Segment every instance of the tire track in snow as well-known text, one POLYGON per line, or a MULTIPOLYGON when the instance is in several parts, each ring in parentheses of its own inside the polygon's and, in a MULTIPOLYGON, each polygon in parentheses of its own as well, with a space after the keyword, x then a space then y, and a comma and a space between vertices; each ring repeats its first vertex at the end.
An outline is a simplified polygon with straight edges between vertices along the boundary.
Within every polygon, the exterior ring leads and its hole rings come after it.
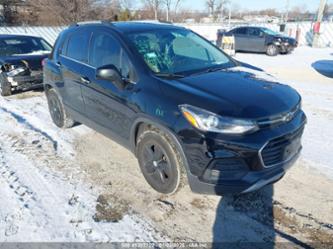
POLYGON ((55 140, 47 133, 34 126, 29 122, 24 117, 19 115, 14 112, 11 111, 6 108, 2 107, 0 107, 0 110, 6 113, 11 115, 19 124, 22 124, 28 128, 30 130, 39 133, 46 138, 52 142, 53 144, 54 149, 57 151, 58 147, 58 142, 55 140))
POLYGON ((43 241, 59 241, 59 237, 63 241, 89 241, 108 242, 116 240, 125 241, 129 238, 136 239, 136 234, 141 233, 144 239, 149 241, 160 240, 155 238, 160 238, 157 232, 147 222, 136 216, 125 216, 124 220, 116 224, 100 223, 95 223, 93 220, 97 196, 88 189, 80 185, 80 180, 72 176, 81 173, 74 166, 78 163, 61 157, 60 153, 54 146, 55 139, 50 139, 41 132, 32 127, 25 122, 21 122, 10 113, 6 112, 0 109, 0 120, 5 120, 6 124, 0 132, 1 161, 0 176, 4 178, 10 188, 11 185, 13 193, 18 199, 24 196, 22 204, 24 208, 30 212, 39 222, 43 219, 44 223, 39 223, 38 227, 42 227, 46 231, 56 231, 54 235, 47 234, 50 238, 43 239, 43 241), (74 203, 70 203, 71 196, 80 197, 74 203), (15 126, 15 131, 11 128, 15 126), (63 175, 63 171, 68 171, 64 174, 63 175), (59 169, 62 171, 59 175, 59 169))
POLYGON ((50 182, 54 181, 55 175, 47 172, 42 168, 54 167, 60 165, 68 166, 68 162, 59 157, 48 140, 44 140, 42 143, 28 144, 25 140, 37 139, 31 130, 24 139, 0 132, 1 141, 0 160, 0 173, 22 206, 21 207, 29 211, 33 216, 38 217, 38 226, 42 227, 46 227, 52 224, 53 228, 57 233, 53 237, 62 237, 67 228, 61 224, 67 224, 73 232, 72 238, 79 238, 84 241, 91 241, 98 240, 109 241, 110 239, 103 234, 104 232, 97 226, 92 223, 86 222, 81 222, 89 212, 85 209, 84 204, 76 203, 71 206, 69 202, 70 195, 65 195, 69 199, 57 198, 58 194, 62 195, 65 193, 53 193, 54 187, 50 182), (61 209, 61 207, 57 207, 56 203, 62 203, 68 206, 64 220, 56 220, 48 214, 52 214, 52 210, 57 208, 61 209), (21 169, 25 168, 29 170, 29 174, 25 174, 24 180, 20 175, 20 172, 13 168, 13 163, 9 164, 10 158, 5 156, 9 155, 21 164, 21 169), (29 163, 30 160, 34 160, 34 166, 38 166, 38 172, 34 172, 29 163), (29 134, 33 135, 32 139, 29 134))

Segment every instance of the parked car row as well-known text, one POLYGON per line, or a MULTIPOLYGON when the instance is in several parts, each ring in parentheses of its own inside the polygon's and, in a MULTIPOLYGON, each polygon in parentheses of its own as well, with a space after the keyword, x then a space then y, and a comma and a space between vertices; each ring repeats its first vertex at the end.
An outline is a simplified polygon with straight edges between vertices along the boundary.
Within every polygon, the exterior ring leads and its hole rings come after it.
POLYGON ((84 124, 116 141, 134 153, 138 159, 142 173, 149 185, 158 192, 165 194, 174 194, 187 182, 194 192, 209 194, 247 193, 278 181, 299 156, 302 148, 301 139, 307 118, 302 110, 300 95, 293 88, 278 83, 271 79, 261 69, 234 60, 208 41, 188 29, 166 24, 134 22, 115 23, 105 22, 77 23, 61 32, 50 54, 50 47, 44 40, 30 37, 2 37, 6 45, 12 46, 15 51, 15 56, 5 53, 1 82, 2 96, 9 93, 7 82, 18 82, 10 86, 24 88, 18 77, 29 77, 29 84, 39 84, 42 78, 30 79, 36 75, 40 75, 41 65, 45 65, 43 82, 51 117, 55 125, 61 128, 70 128, 76 123, 84 124), (28 44, 35 49, 23 49, 28 44), (12 60, 18 53, 17 60, 12 60), (43 60, 49 54, 48 59, 43 60))

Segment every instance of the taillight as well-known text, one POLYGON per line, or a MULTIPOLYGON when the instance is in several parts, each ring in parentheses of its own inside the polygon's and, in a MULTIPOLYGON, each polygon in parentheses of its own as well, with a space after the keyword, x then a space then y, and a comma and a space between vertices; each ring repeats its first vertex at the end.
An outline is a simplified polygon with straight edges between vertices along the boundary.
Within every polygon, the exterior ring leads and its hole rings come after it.
POLYGON ((41 64, 43 68, 46 64, 46 62, 47 58, 43 59, 41 63, 41 64))

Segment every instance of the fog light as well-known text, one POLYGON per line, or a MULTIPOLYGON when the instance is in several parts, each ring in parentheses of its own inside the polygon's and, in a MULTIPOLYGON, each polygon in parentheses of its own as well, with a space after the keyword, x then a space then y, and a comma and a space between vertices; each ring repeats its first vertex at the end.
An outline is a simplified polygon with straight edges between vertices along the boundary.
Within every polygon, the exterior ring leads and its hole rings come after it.
POLYGON ((214 183, 216 183, 228 181, 240 180, 242 178, 247 174, 249 170, 244 160, 236 158, 231 158, 233 159, 221 159, 213 161, 205 171, 203 175, 203 180, 207 182, 214 183))

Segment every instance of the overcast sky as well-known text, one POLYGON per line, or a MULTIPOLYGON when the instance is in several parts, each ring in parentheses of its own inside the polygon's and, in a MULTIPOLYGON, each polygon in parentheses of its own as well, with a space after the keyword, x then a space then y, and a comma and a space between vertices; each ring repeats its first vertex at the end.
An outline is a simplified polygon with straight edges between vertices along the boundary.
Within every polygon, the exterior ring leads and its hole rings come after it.
MULTIPOLYGON (((241 7, 242 9, 257 10, 269 8, 275 8, 282 11, 286 9, 286 6, 287 0, 231 0, 232 3, 237 5, 241 7)), ((318 9, 319 4, 320 0, 289 0, 290 9, 291 8, 295 6, 301 6, 305 5, 308 10, 313 11, 318 9)), ((196 10, 201 10, 205 8, 206 8, 205 2, 207 1, 203 0, 183 0, 184 2, 182 5, 183 8, 190 8, 196 10)), ((333 0, 328 0, 328 3, 333 3, 333 0)))

